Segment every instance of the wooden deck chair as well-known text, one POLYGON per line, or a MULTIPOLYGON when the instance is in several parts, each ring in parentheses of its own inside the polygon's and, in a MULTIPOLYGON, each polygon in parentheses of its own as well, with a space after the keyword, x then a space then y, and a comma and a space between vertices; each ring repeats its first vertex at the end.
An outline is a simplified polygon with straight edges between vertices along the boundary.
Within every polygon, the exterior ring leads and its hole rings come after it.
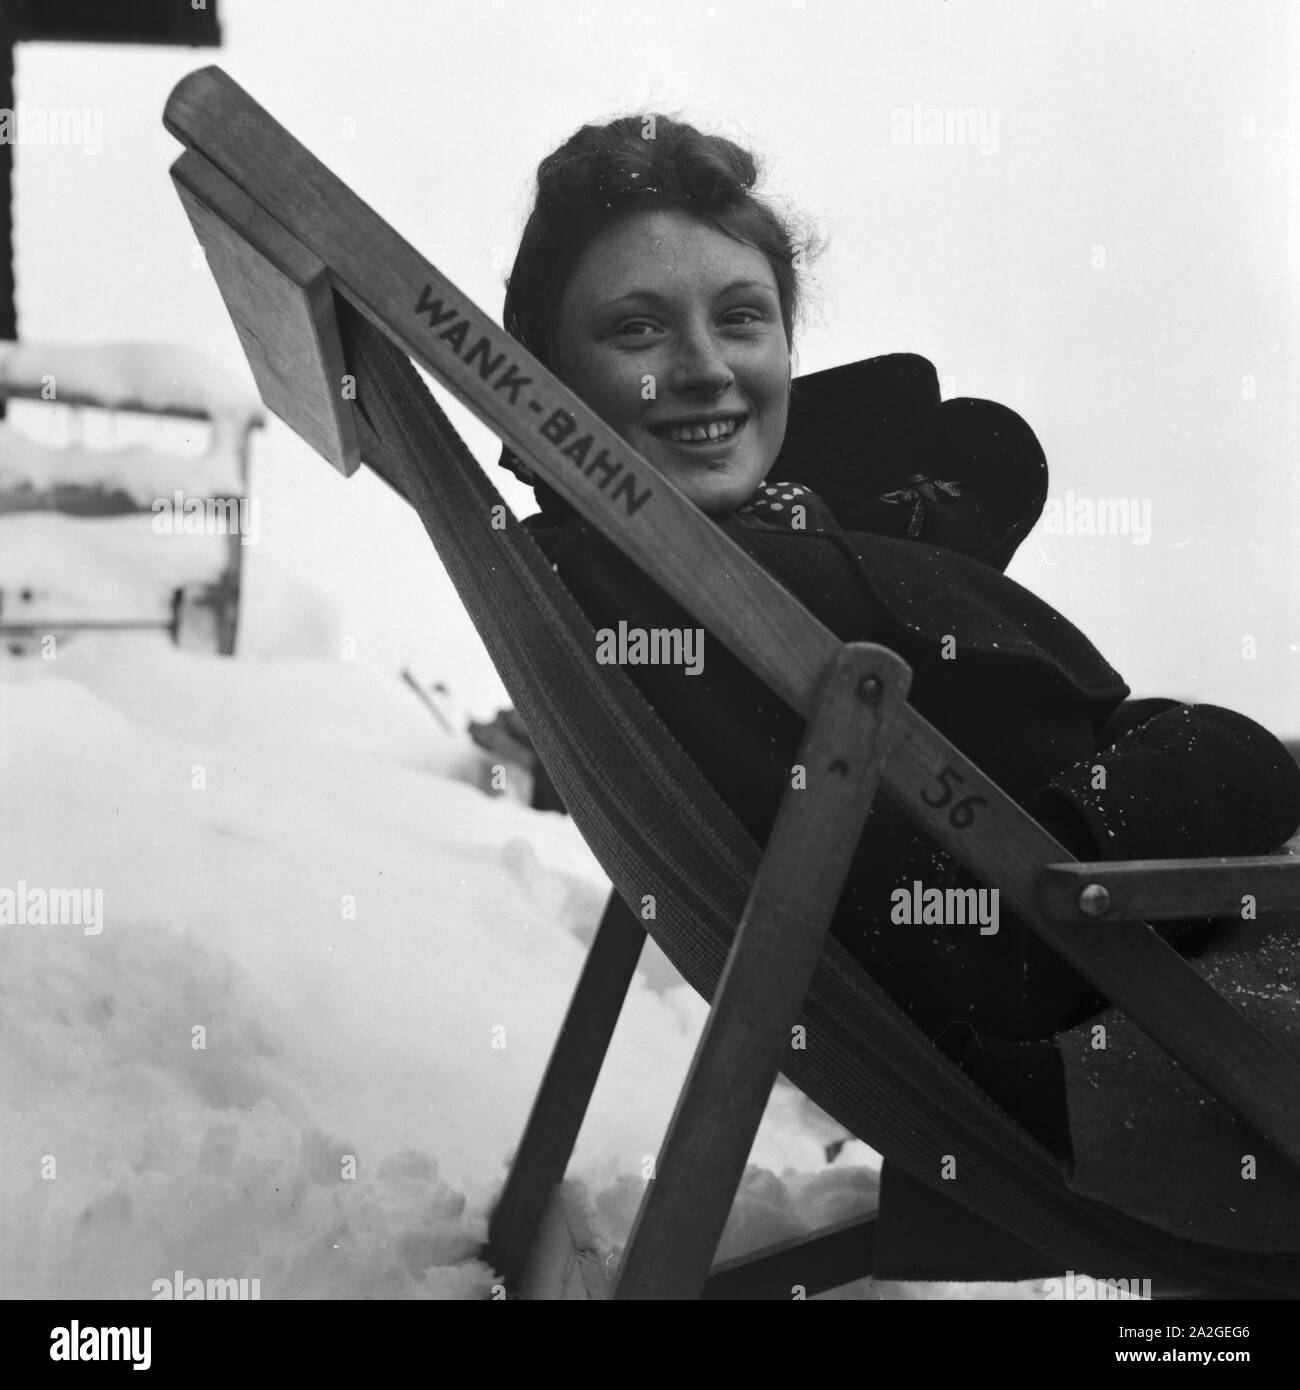
POLYGON ((1263 912, 1300 906, 1299 864, 1270 857, 1080 864, 906 703, 908 667, 882 646, 841 642, 226 76, 214 66, 186 76, 168 99, 164 123, 188 147, 171 171, 268 404, 346 475, 364 460, 418 511, 573 817, 615 886, 492 1224, 488 1257, 515 1296, 649 1298, 790 1297, 794 1285, 812 1293, 871 1271, 871 1221, 866 1219, 725 1269, 711 1264, 777 1071, 908 1175, 952 1199, 954 1214, 994 1226, 1043 1271, 1135 1269, 1169 1295, 1293 1296, 1300 1292, 1300 1257, 1241 1253, 1179 1239, 1069 1191, 1053 1158, 940 1053, 826 931, 848 864, 878 787, 982 881, 997 885, 1018 915, 1261 1136, 1278 1162, 1300 1163, 1300 1071, 1145 924, 1149 920, 1235 915, 1247 886, 1263 912), (623 671, 594 661, 593 629, 525 528, 517 523, 411 367, 413 357, 808 720, 800 760, 809 771, 806 791, 788 792, 762 854, 623 671), (646 930, 713 1006, 612 1288, 562 1198, 561 1180, 646 930), (562 453, 561 442, 589 434, 596 461, 583 471, 562 453), (941 1182, 944 1159, 956 1161, 957 1181, 941 1182), (657 904, 652 922, 638 912, 648 896, 657 904))

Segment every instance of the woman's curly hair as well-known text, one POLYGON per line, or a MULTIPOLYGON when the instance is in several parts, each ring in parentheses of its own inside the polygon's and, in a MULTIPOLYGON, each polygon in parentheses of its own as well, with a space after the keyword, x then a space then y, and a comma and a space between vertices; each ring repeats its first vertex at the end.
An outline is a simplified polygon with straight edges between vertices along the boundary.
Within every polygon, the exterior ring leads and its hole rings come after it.
POLYGON ((803 246, 785 220, 753 190, 759 174, 751 153, 724 137, 704 134, 692 126, 659 113, 620 117, 603 126, 584 125, 538 166, 535 199, 506 288, 504 328, 550 368, 555 369, 555 326, 561 298, 580 255, 604 228, 633 208, 672 208, 686 211, 766 256, 776 281, 787 340, 791 343, 799 298, 798 264, 803 246))

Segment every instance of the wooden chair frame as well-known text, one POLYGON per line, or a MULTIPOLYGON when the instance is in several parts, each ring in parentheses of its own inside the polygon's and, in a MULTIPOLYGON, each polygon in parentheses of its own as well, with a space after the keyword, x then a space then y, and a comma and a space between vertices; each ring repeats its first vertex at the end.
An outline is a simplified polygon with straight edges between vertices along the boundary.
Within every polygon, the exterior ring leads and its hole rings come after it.
POLYGON ((910 671, 898 656, 874 644, 840 642, 661 475, 314 158, 221 70, 212 66, 183 78, 168 102, 164 123, 188 148, 172 168, 173 177, 243 343, 264 401, 346 476, 359 468, 363 430, 353 402, 334 298, 344 298, 491 428, 808 721, 800 758, 809 771, 807 790, 786 793, 668 1132, 612 1288, 560 1185, 643 941, 642 928, 616 897, 604 914, 492 1223, 488 1256, 517 1296, 634 1298, 789 1297, 791 1281, 813 1292, 868 1272, 872 1222, 849 1222, 805 1241, 711 1269, 712 1260, 871 802, 881 788, 937 843, 1003 896, 1048 944, 1294 1164, 1300 1164, 1300 1069, 1214 990, 1155 932, 1130 924, 1238 914, 1243 892, 1253 893, 1260 913, 1300 908, 1300 864, 1272 857, 1080 863, 906 702, 910 671), (826 872, 794 875, 789 866, 810 860, 826 872), (575 467, 571 441, 582 439, 586 467, 575 467))

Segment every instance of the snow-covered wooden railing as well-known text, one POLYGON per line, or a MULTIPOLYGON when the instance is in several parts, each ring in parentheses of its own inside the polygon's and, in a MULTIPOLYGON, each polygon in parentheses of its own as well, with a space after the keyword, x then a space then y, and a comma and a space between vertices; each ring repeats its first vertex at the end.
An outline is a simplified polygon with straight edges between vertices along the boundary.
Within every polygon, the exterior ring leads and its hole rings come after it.
MULTIPOLYGON (((8 425, 0 425, 0 520, 18 513, 55 512, 70 516, 121 517, 136 513, 179 512, 197 499, 205 514, 228 518, 247 509, 250 435, 266 418, 255 392, 198 351, 173 344, 74 345, 0 342, 0 399, 30 401, 80 409, 208 422, 212 434, 199 456, 136 443, 116 448, 90 448, 77 443, 53 447, 8 425)), ((13 645, 46 632, 93 627, 166 628, 176 637, 184 614, 201 610, 212 614, 216 649, 233 653, 242 563, 242 525, 221 531, 223 557, 215 583, 182 583, 152 604, 154 613, 107 617, 61 611, 64 606, 85 607, 82 597, 70 597, 57 585, 50 595, 24 569, 32 563, 14 554, 0 573, 0 629, 13 645), (41 612, 43 593, 59 612, 41 612)))
MULTIPOLYGON (((72 345, 0 342, 0 397, 211 422, 213 436, 202 461, 160 459, 186 471, 182 482, 230 489, 230 495, 241 495, 246 486, 249 436, 266 418, 255 392, 196 350, 172 344, 132 344, 72 345)), ((111 451, 46 450, 33 440, 16 441, 7 429, 0 452, 0 488, 7 492, 24 481, 38 491, 58 481, 88 486, 115 460, 111 451)), ((145 467, 146 449, 130 461, 141 465, 140 472, 158 473, 145 467)), ((128 473, 121 478, 134 496, 140 491, 128 473)))

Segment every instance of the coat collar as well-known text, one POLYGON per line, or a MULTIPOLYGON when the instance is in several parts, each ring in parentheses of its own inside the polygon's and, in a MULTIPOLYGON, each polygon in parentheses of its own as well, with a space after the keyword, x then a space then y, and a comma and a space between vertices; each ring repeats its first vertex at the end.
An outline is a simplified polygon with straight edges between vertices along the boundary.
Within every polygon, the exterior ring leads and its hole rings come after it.
POLYGON ((1040 516, 1047 493, 1048 465, 1032 429, 1013 411, 993 402, 971 398, 942 401, 935 366, 919 355, 900 353, 867 359, 795 379, 786 438, 769 476, 805 483, 822 497, 844 529, 926 542, 1003 569, 1040 516))

